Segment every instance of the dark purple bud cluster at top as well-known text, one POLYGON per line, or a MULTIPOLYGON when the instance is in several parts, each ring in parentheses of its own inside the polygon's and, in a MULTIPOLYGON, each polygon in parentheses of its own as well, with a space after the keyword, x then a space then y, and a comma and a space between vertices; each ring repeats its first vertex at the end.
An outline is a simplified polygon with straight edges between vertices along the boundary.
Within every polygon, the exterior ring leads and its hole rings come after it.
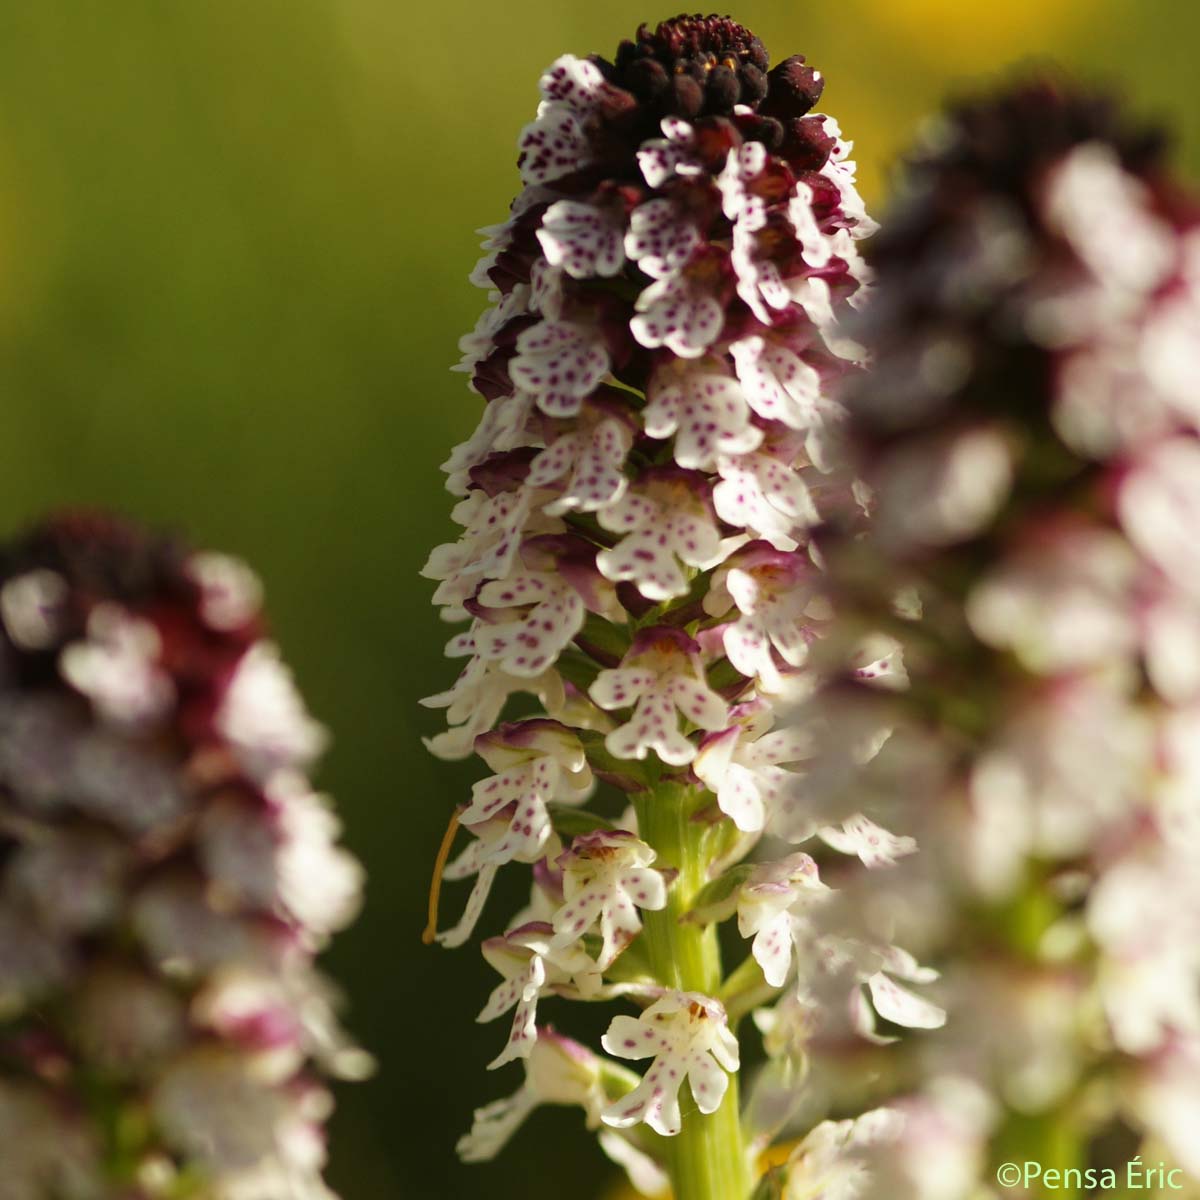
POLYGON ((889 430, 939 422, 949 404, 965 405, 978 415, 1017 416, 1044 428, 1055 382, 1059 345, 1027 319, 1029 307, 1047 281, 1078 272, 1079 254, 1052 220, 1046 201, 1047 177, 1074 150, 1089 143, 1107 148, 1130 178, 1150 191, 1153 208, 1173 227, 1189 223, 1179 198, 1162 176, 1165 134, 1156 127, 1135 123, 1111 94, 1082 90, 1054 76, 1032 76, 998 93, 963 99, 947 109, 928 145, 909 157, 902 193, 872 245, 871 261, 881 300, 868 307, 857 331, 871 352, 876 369, 857 381, 854 414, 860 436, 888 436, 889 430), (945 370, 920 357, 936 345, 945 361, 945 370), (992 218, 1002 213, 1003 227, 992 218))

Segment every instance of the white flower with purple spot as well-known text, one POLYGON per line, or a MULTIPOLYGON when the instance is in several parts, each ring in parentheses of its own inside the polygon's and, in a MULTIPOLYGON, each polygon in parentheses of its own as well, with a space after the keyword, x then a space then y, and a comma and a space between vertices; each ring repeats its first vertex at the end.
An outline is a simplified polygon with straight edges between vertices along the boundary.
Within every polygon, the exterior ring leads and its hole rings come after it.
POLYGON ((739 890, 737 901, 738 928, 742 937, 753 938, 751 951, 768 984, 774 987, 782 987, 791 969, 794 945, 803 948, 803 936, 809 926, 805 915, 813 904, 823 899, 828 890, 819 878, 816 862, 806 853, 796 853, 779 860, 759 864, 739 890))
POLYGON ((680 717, 696 728, 712 731, 725 728, 729 719, 728 705, 707 685, 700 659, 700 647, 680 629, 657 626, 640 632, 619 667, 601 671, 589 691, 591 698, 605 710, 633 709, 630 719, 605 736, 606 749, 618 758, 641 761, 653 750, 661 761, 676 766, 691 763, 698 749, 680 729, 680 717))
POLYGON ((716 513, 725 522, 745 529, 780 550, 794 550, 810 528, 819 523, 820 515, 798 465, 800 449, 795 435, 769 437, 760 450, 745 454, 720 456, 717 465, 720 480, 713 489, 712 498, 716 513))
POLYGON ((753 207, 746 207, 742 218, 734 226, 730 259, 737 282, 737 294, 762 324, 770 326, 795 302, 793 292, 785 281, 777 264, 763 252, 760 235, 766 224, 766 218, 759 215, 753 207))
POLYGON ((740 455, 756 449, 762 440, 762 431, 751 423, 749 410, 738 382, 717 368, 715 364, 708 362, 692 368, 673 365, 655 372, 648 386, 648 403, 643 413, 646 432, 651 437, 663 439, 674 436, 674 461, 686 469, 710 469, 721 455, 740 455))
POLYGON ((805 263, 811 268, 821 268, 827 266, 834 254, 837 240, 823 233, 812 208, 814 194, 811 188, 802 182, 798 182, 787 206, 788 218, 800 243, 805 263))
POLYGON ((571 511, 596 512, 616 503, 624 494, 629 483, 623 469, 633 441, 634 427, 625 408, 592 397, 583 407, 575 428, 560 434, 533 460, 528 478, 529 485, 543 488, 556 487, 559 495, 544 508, 548 515, 557 516, 571 511))
POLYGON ((602 988, 601 972, 580 946, 574 945, 555 950, 551 949, 552 926, 544 922, 531 922, 483 942, 481 948, 486 961, 504 977, 493 991, 476 1020, 482 1024, 494 1020, 515 1007, 508 1040, 503 1050, 487 1067, 495 1069, 516 1058, 529 1058, 537 1042, 536 1011, 539 997, 549 990, 579 998, 595 997, 602 988))
POLYGON ((573 278, 610 277, 619 272, 624 263, 624 221, 620 209, 615 206, 601 206, 569 200, 560 200, 550 206, 543 216, 537 236, 550 267, 559 267, 573 278))
POLYGON ((684 272, 656 280, 640 294, 636 303, 637 315, 630 321, 630 329, 639 344, 649 349, 663 347, 684 359, 700 357, 719 336, 724 322, 724 309, 718 300, 698 278, 684 272))
POLYGON ((768 158, 767 149, 761 142, 745 142, 729 152, 725 165, 716 182, 722 198, 722 207, 725 214, 736 226, 740 224, 752 229, 761 228, 765 215, 762 200, 747 186, 764 172, 768 158))
POLYGON ((421 571, 422 576, 440 582, 432 597, 435 604, 443 606, 443 620, 460 620, 467 615, 462 603, 474 594, 482 579, 505 578, 521 544, 522 533, 553 532, 562 527, 547 517, 531 528, 530 513, 535 491, 523 485, 489 496, 482 490, 475 490, 453 508, 453 519, 465 528, 459 540, 434 547, 421 571))
POLYGON ((621 1129, 642 1122, 664 1137, 679 1134, 682 1120, 677 1092, 686 1076, 695 1105, 703 1114, 717 1111, 728 1087, 728 1073, 737 1071, 740 1064, 738 1042, 730 1030, 720 1002, 695 992, 670 991, 636 1018, 623 1015, 614 1018, 601 1042, 606 1050, 617 1057, 634 1060, 653 1056, 653 1063, 633 1092, 610 1104, 603 1112, 604 1123, 621 1129))
POLYGON ((423 741, 427 748, 437 757, 453 760, 467 757, 472 751, 476 737, 495 724, 511 694, 524 691, 537 697, 547 712, 553 714, 561 709, 565 700, 563 682, 554 670, 548 670, 537 677, 525 678, 512 675, 496 665, 477 657, 471 659, 450 689, 419 701, 424 707, 445 708, 450 729, 423 741))
POLYGON ((637 153, 638 163, 647 184, 652 188, 659 188, 674 176, 694 176, 702 173, 703 168, 694 156, 695 136, 692 126, 682 118, 670 116, 662 119, 661 126, 664 138, 644 141, 637 153))
POLYGON ((721 560, 723 547, 720 533, 716 525, 705 477, 676 468, 653 468, 643 471, 639 486, 629 489, 621 500, 598 512, 598 521, 605 530, 625 535, 616 546, 599 552, 595 562, 604 576, 614 582, 632 581, 645 599, 663 601, 686 594, 689 582, 680 562, 703 571, 721 560))
POLYGON ((739 672, 749 678, 756 678, 764 692, 777 693, 785 686, 775 655, 789 668, 799 668, 806 660, 810 644, 817 637, 818 623, 810 613, 817 598, 817 570, 807 555, 776 550, 766 542, 753 542, 742 547, 714 573, 712 584, 703 604, 711 616, 723 616, 731 603, 740 615, 723 628, 722 639, 726 655, 739 672))
POLYGON ((503 725, 476 738, 475 751, 496 774, 473 785, 471 802, 459 816, 460 823, 469 827, 511 812, 508 834, 488 848, 487 858, 501 863, 517 856, 533 862, 553 833, 547 804, 556 803, 574 806, 585 802, 594 784, 581 743, 571 730, 554 720, 535 718, 503 725))
POLYGON ((516 385, 533 395, 539 408, 549 416, 562 418, 578 416, 584 398, 592 393, 609 371, 610 357, 602 335, 597 328, 575 322, 544 320, 520 333, 516 342, 516 353, 509 365, 509 374, 516 385))
POLYGON ((642 929, 638 909, 656 911, 667 905, 667 883, 662 873, 650 867, 656 857, 655 851, 627 830, 601 831, 578 836, 556 862, 563 874, 564 904, 553 917, 554 936, 549 947, 557 952, 580 941, 596 924, 599 928, 602 946, 594 964, 603 973, 642 929))
POLYGON ((515 571, 503 580, 494 580, 482 586, 471 606, 478 618, 469 632, 456 636, 447 646, 448 658, 472 653, 486 662, 496 662, 505 672, 518 677, 534 678, 550 669, 581 628, 586 614, 585 601, 567 579, 550 571, 515 571))
POLYGON ((671 276, 684 267, 703 241, 694 220, 690 219, 673 198, 661 197, 646 202, 634 209, 630 217, 630 227, 624 238, 624 253, 647 275, 656 280, 671 276))
POLYGON ((762 700, 735 707, 731 714, 736 723, 703 739, 692 767, 694 772, 716 796, 720 808, 743 832, 755 833, 764 829, 785 789, 797 779, 789 765, 801 762, 811 752, 810 739, 804 731, 794 726, 771 730, 772 714, 762 700))
POLYGON ((756 334, 731 343, 729 347, 746 402, 757 415, 767 421, 777 421, 799 432, 805 432, 826 422, 831 415, 840 411, 823 395, 820 374, 793 350, 780 342, 756 334))
POLYGON ((835 138, 834 146, 820 173, 834 183, 839 193, 843 218, 852 224, 851 233, 854 238, 859 239, 870 237, 877 231, 878 225, 866 212, 865 205, 856 187, 856 163, 848 157, 855 143, 842 139, 840 126, 834 117, 822 116, 823 128, 826 135, 835 138))
POLYGON ((588 114, 602 94, 605 84, 599 69, 590 61, 565 54, 555 61, 541 78, 540 85, 544 99, 539 106, 536 119, 524 127, 517 141, 520 153, 518 164, 523 180, 529 185, 544 184, 576 171, 592 160, 585 125, 588 114))

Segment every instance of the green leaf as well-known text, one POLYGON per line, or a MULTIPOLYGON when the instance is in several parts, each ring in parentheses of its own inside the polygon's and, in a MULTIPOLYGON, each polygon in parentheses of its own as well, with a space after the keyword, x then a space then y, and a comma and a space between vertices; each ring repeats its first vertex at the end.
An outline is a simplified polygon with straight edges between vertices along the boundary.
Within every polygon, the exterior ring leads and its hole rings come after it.
POLYGON ((547 805, 553 826, 559 836, 566 839, 600 830, 609 831, 616 828, 611 822, 595 813, 584 809, 566 805, 552 803, 547 805))

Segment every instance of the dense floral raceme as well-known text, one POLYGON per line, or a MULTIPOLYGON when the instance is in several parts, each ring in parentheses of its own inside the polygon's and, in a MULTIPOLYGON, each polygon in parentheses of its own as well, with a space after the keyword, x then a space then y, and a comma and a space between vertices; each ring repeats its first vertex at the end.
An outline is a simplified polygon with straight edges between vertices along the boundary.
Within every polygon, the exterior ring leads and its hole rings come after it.
MULTIPOLYGON (((807 689, 809 649, 829 618, 808 536, 827 510, 857 505, 862 493, 839 463, 840 386, 860 368, 861 350, 844 330, 867 282, 856 242, 874 230, 854 186, 854 165, 834 119, 811 112, 825 81, 798 55, 772 66, 756 37, 726 18, 678 17, 621 44, 614 60, 562 56, 540 78, 541 105, 519 139, 520 192, 506 221, 490 229, 473 281, 490 290, 490 306, 462 345, 462 368, 486 403, 478 429, 444 464, 460 537, 434 550, 424 570, 446 621, 465 623, 446 651, 466 663, 453 687, 425 703, 446 710, 449 726, 428 743, 443 758, 481 757, 488 772, 455 814, 470 838, 445 869, 445 881, 473 880, 459 919, 436 936, 447 946, 465 943, 484 913, 493 877, 509 862, 532 866, 531 904, 504 923, 489 917, 484 954, 502 978, 479 1017, 512 1021, 494 1066, 520 1058, 528 1076, 517 1094, 482 1110, 460 1151, 472 1161, 491 1156, 529 1109, 542 1102, 581 1104, 607 1152, 651 1191, 663 1178, 643 1131, 725 1139, 696 1155, 728 1176, 691 1180, 686 1149, 669 1162, 680 1197, 749 1195, 737 1109, 735 1023, 762 1000, 782 997, 769 1041, 796 1070, 804 1042, 785 1033, 793 1016, 835 1043, 881 1037, 875 1023, 936 1027, 943 1014, 913 990, 934 975, 891 944, 886 921, 836 937, 824 920, 839 907, 820 865, 833 858, 848 875, 889 863, 914 847, 878 826, 848 793, 821 807, 807 803, 802 782, 818 731, 797 732, 779 717, 807 689), (538 1025, 540 998, 607 999, 620 995, 644 1012, 615 1017, 599 1056, 538 1025), (749 947, 743 964, 723 979, 714 924, 734 917, 749 947), (765 861, 742 861, 767 833, 765 861), (647 1060, 640 1079, 614 1060, 647 1060)), ((861 646, 859 668, 879 686, 899 676, 889 643, 861 646)))
POLYGON ((259 583, 245 565, 104 516, 73 513, 52 519, 0 548, 0 1128, 4 1145, 3 1194, 13 1200, 148 1200, 188 1196, 203 1200, 321 1200, 332 1196, 321 1180, 324 1121, 330 1102, 317 1070, 355 1077, 370 1063, 337 1029, 331 987, 313 968, 314 955, 355 913, 362 879, 358 864, 337 845, 338 821, 305 778, 326 737, 307 713, 261 621, 259 583))
POLYGON ((848 425, 875 502, 868 535, 821 539, 846 644, 873 626, 901 642, 908 686, 886 694, 848 679, 827 684, 817 703, 893 731, 856 783, 866 794, 889 793, 889 828, 920 843, 921 853, 869 878, 856 900, 902 912, 909 946, 946 967, 939 997, 950 1013, 945 1031, 907 1046, 909 1095, 890 1101, 898 1125, 873 1147, 882 1197, 966 1197, 989 1185, 998 1162, 1031 1158, 1062 1169, 1121 1164, 1140 1151, 1200 1177, 1200 878, 1195 869, 1200 844, 1200 407, 1200 203, 1169 179, 1157 136, 1129 128, 1113 102, 1037 77, 950 109, 909 169, 904 190, 875 245, 876 291, 856 332, 872 352, 873 370, 847 394, 848 425), (901 590, 903 606, 880 605, 901 590))

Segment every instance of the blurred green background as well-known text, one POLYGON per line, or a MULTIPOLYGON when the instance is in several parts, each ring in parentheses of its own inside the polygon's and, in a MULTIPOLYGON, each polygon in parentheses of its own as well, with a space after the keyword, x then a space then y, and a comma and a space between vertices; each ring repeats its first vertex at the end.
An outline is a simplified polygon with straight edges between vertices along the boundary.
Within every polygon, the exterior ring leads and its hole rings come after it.
MULTIPOLYGON (((8 529, 50 506, 96 502, 190 531, 198 543, 243 554, 264 575, 276 630, 312 707, 337 736, 321 780, 339 799, 349 842, 370 869, 367 911, 326 960, 354 998, 348 1022, 382 1062, 375 1081, 340 1091, 329 1177, 345 1199, 602 1196, 613 1176, 571 1111, 543 1112, 494 1165, 462 1168, 452 1151, 475 1106, 516 1089, 521 1071, 484 1072, 506 1030, 472 1023, 495 977, 473 947, 451 954, 419 944, 430 866, 451 805, 463 797, 475 771, 430 760, 418 740, 439 722, 415 703, 453 678, 420 569, 428 548, 451 533, 437 466, 477 420, 478 402, 447 368, 485 300, 465 280, 477 254, 474 228, 500 220, 516 185, 514 138, 535 107, 538 73, 561 51, 608 53, 641 22, 675 15, 642 3, 446 0, 423 6, 391 0, 6 0, 0 9, 0 505, 8 529)), ((760 34, 776 59, 803 50, 829 79, 823 105, 855 140, 866 199, 879 207, 893 157, 946 90, 1025 58, 1049 56, 1125 86, 1142 110, 1165 116, 1177 131, 1184 170, 1200 166, 1200 117, 1193 50, 1200 38, 1200 6, 1192 0, 844 0, 824 5, 748 0, 731 13, 760 34)), ((595 1039, 603 1017, 547 1001, 544 1016, 595 1039)), ((515 870, 484 917, 489 932, 523 890, 515 870)), ((462 904, 462 889, 447 889, 450 914, 462 904)))

